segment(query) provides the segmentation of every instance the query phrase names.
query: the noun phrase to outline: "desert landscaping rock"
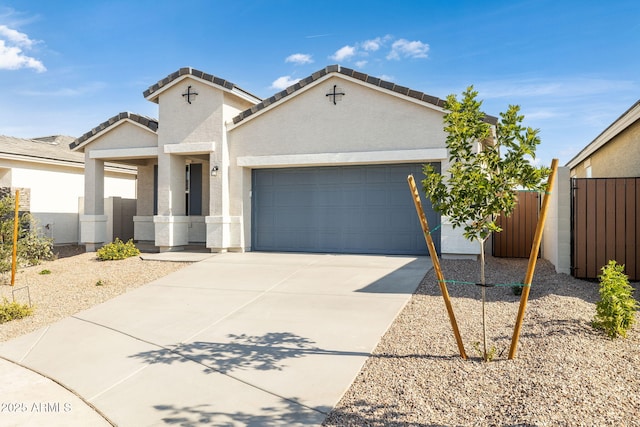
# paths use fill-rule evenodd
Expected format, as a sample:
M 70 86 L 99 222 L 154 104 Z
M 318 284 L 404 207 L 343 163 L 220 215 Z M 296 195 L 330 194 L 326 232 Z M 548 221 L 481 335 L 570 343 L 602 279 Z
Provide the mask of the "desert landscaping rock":
M 82 253 L 72 248 L 64 248 L 58 259 L 44 262 L 38 265 L 17 270 L 14 288 L 10 286 L 11 273 L 5 273 L 0 279 L 0 299 L 5 296 L 10 302 L 14 295 L 17 302 L 28 303 L 30 297 L 35 310 L 33 315 L 23 319 L 0 324 L 0 341 L 5 341 L 30 332 L 86 309 L 180 269 L 189 264 L 182 262 L 166 262 L 143 260 L 137 257 L 114 261 L 99 261 L 94 253 Z M 45 269 L 51 273 L 41 274 Z
M 555 273 L 552 265 L 540 259 L 534 278 L 516 358 L 508 361 L 508 353 L 519 302 L 509 287 L 488 288 L 489 303 L 487 307 L 489 343 L 497 349 L 496 359 L 488 363 L 482 362 L 473 344 L 482 340 L 480 290 L 474 285 L 448 285 L 469 361 L 460 358 L 433 270 L 426 275 L 418 290 L 387 332 L 350 388 L 325 422 L 327 426 L 640 426 L 640 329 L 637 324 L 626 339 L 611 340 L 590 326 L 598 296 L 598 283 L 578 280 L 567 275 Z M 524 277 L 528 260 L 491 258 L 488 267 L 488 283 L 500 284 L 519 283 Z M 478 280 L 478 263 L 471 261 L 443 260 L 444 279 L 474 282 Z

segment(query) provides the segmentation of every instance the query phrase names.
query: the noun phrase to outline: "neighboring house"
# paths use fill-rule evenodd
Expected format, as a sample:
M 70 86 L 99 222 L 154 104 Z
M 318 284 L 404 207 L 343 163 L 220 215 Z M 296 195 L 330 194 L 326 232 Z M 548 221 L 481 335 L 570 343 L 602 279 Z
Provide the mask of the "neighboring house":
M 444 101 L 435 97 L 334 64 L 320 70 L 264 101 L 230 82 L 191 68 L 182 68 L 144 91 L 145 99 L 158 104 L 160 121 L 130 113 L 118 114 L 76 140 L 70 148 L 85 154 L 85 214 L 81 219 L 81 241 L 92 251 L 106 242 L 102 184 L 105 161 L 124 163 L 137 167 L 137 212 L 134 222 L 134 240 L 155 244 L 161 251 L 178 250 L 187 244 L 203 244 L 212 251 L 292 251 L 348 253 L 427 254 L 426 247 L 406 180 L 408 173 L 422 180 L 422 164 L 429 162 L 446 171 L 448 167 L 448 155 L 443 127 Z M 425 203 L 438 250 L 445 256 L 476 256 L 478 247 L 464 239 L 459 229 L 453 230 Z
M 640 99 L 607 128 L 595 139 L 567 163 L 572 178 L 589 178 L 640 177 Z
M 55 136 L 32 139 L 25 139 L 6 136 L 0 136 L 0 187 L 12 189 L 12 193 L 17 189 L 25 189 L 28 194 L 28 209 L 33 215 L 42 234 L 53 239 L 55 244 L 77 244 L 79 240 L 79 198 L 84 196 L 84 156 L 69 149 L 69 145 L 75 138 L 64 136 Z M 115 196 L 135 199 L 135 169 L 122 165 L 109 164 L 105 169 L 104 192 L 105 197 Z

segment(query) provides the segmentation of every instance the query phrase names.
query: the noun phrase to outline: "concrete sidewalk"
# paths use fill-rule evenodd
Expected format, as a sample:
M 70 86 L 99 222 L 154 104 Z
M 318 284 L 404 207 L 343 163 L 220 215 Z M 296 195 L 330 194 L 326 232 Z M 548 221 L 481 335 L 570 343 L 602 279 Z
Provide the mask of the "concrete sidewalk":
M 147 285 L 30 334 L 0 344 L 0 356 L 55 379 L 60 385 L 32 372 L 0 359 L 0 374 L 13 380 L 0 384 L 1 403 L 14 402 L 13 410 L 0 411 L 0 425 L 102 425 L 114 424 L 119 426 L 196 425 L 265 425 L 302 426 L 319 425 L 354 380 L 362 366 L 431 265 L 430 258 L 311 254 L 231 253 L 212 256 Z M 49 412 L 34 412 L 39 403 L 51 403 Z M 78 396 L 101 413 L 79 403 Z

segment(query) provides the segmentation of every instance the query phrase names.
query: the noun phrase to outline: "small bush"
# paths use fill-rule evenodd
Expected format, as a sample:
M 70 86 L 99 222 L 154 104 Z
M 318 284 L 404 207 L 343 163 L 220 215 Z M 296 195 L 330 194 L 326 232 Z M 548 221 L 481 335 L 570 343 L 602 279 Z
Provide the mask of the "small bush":
M 53 244 L 53 239 L 40 235 L 37 231 L 37 222 L 29 212 L 20 214 L 18 223 L 17 250 L 17 267 L 25 267 L 39 264 L 42 260 L 51 260 L 56 258 L 52 250 Z M 0 198 L 0 273 L 12 270 L 12 260 L 13 246 L 15 197 L 11 196 Z
M 38 274 L 43 275 L 47 275 L 51 274 L 51 271 L 47 269 L 45 269 L 41 270 Z
M 625 337 L 627 332 L 635 322 L 635 312 L 638 305 L 632 294 L 634 290 L 629 284 L 628 277 L 624 273 L 624 265 L 619 265 L 613 260 L 606 266 L 602 267 L 602 273 L 599 277 L 600 281 L 600 299 L 597 303 L 596 308 L 596 314 L 592 323 L 593 327 L 604 331 L 610 338 Z
M 55 258 L 53 251 L 53 240 L 47 237 L 41 236 L 34 232 L 30 231 L 22 236 L 18 241 L 18 249 L 17 247 L 18 256 L 28 265 L 37 265 L 44 260 L 51 260 Z
M 2 303 L 0 303 L 0 324 L 14 320 L 23 318 L 33 314 L 33 308 L 25 304 L 20 304 L 16 302 L 9 302 L 6 297 L 3 297 Z
M 139 255 L 140 252 L 135 246 L 132 239 L 125 243 L 117 237 L 115 241 L 108 244 L 104 246 L 97 251 L 97 258 L 100 260 L 120 260 Z

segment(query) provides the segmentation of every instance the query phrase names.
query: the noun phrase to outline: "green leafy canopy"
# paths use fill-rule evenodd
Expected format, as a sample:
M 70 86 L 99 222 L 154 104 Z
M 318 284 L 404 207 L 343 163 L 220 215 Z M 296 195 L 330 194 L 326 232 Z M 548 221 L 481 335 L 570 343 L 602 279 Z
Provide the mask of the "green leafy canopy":
M 464 236 L 469 240 L 485 240 L 493 232 L 502 231 L 494 220 L 502 212 L 509 215 L 517 204 L 517 189 L 542 190 L 544 179 L 550 174 L 547 167 L 537 168 L 528 159 L 535 159 L 535 150 L 540 142 L 539 131 L 522 125 L 524 116 L 519 114 L 520 106 L 510 105 L 507 111 L 500 114 L 500 118 L 494 129 L 486 120 L 486 116 L 481 110 L 482 101 L 476 99 L 478 93 L 470 86 L 459 101 L 454 94 L 447 96 L 445 107 L 448 112 L 444 117 L 444 129 L 447 134 L 446 142 L 449 152 L 449 175 L 445 182 L 445 176 L 438 173 L 429 165 L 425 165 L 423 187 L 435 210 L 446 216 L 454 227 L 464 227 Z

